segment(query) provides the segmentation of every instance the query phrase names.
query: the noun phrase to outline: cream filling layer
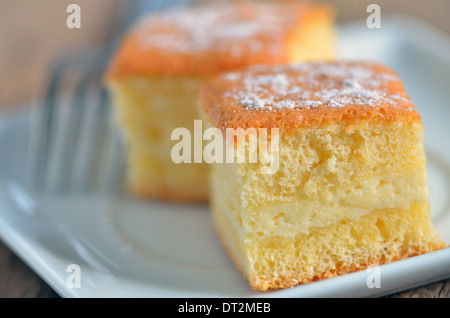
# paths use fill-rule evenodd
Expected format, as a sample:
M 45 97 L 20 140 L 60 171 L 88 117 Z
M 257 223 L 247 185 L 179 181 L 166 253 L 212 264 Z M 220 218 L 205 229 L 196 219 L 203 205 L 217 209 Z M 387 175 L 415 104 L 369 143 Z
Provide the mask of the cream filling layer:
M 284 202 L 273 202 L 266 205 L 248 209 L 242 208 L 240 194 L 231 187 L 225 187 L 224 178 L 218 170 L 214 169 L 212 184 L 219 191 L 213 191 L 215 202 L 222 207 L 226 218 L 237 235 L 242 239 L 251 238 L 265 238 L 270 236 L 293 237 L 299 234 L 307 234 L 312 227 L 323 227 L 344 220 L 355 220 L 374 211 L 384 209 L 407 209 L 413 201 L 427 201 L 428 192 L 424 182 L 425 174 L 407 174 L 384 176 L 383 178 L 368 180 L 360 184 L 344 187 L 336 187 L 324 189 L 320 200 L 290 199 Z

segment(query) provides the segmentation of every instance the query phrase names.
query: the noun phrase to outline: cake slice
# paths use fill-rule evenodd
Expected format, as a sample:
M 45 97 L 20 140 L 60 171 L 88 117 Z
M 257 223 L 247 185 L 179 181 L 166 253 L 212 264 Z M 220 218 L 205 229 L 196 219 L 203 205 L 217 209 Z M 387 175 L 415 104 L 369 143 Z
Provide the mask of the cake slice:
M 243 162 L 213 163 L 211 175 L 211 201 L 214 223 L 220 239 L 233 260 L 254 289 L 263 290 L 285 288 L 343 274 L 437 250 L 446 247 L 432 225 L 427 187 L 426 158 L 422 142 L 423 126 L 397 75 L 386 67 L 373 62 L 316 62 L 300 64 L 271 66 L 255 66 L 242 71 L 220 75 L 208 82 L 201 90 L 200 104 L 204 117 L 210 126 L 219 128 L 226 136 L 227 131 L 240 128 L 241 134 L 249 129 L 278 129 L 278 163 L 271 173 L 261 173 L 262 160 L 255 163 Z M 243 138 L 237 140 L 233 137 L 232 142 L 223 141 L 229 146 L 236 148 L 243 142 L 249 152 L 249 139 Z M 267 134 L 271 143 L 274 135 Z
M 171 157 L 171 150 L 178 140 L 172 140 L 172 133 L 176 128 L 185 127 L 193 134 L 194 120 L 198 119 L 197 106 L 198 89 L 206 79 L 223 71 L 237 70 L 254 64 L 274 64 L 328 58 L 332 57 L 334 29 L 332 9 L 326 5 L 293 1 L 209 1 L 199 5 L 189 6 L 150 14 L 146 16 L 127 32 L 116 51 L 107 70 L 106 81 L 111 92 L 118 122 L 128 146 L 128 182 L 131 192 L 138 196 L 181 201 L 208 201 L 208 165 L 204 163 L 184 162 L 175 164 Z

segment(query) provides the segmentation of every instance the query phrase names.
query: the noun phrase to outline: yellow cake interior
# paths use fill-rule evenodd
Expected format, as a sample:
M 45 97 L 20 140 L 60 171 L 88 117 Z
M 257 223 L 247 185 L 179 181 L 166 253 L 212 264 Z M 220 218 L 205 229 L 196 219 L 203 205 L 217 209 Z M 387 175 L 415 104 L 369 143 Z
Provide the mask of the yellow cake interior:
M 348 126 L 344 123 L 337 123 L 310 128 L 302 128 L 291 134 L 282 134 L 280 138 L 279 169 L 273 174 L 258 174 L 259 164 L 241 163 L 213 164 L 211 179 L 212 206 L 215 225 L 222 241 L 232 258 L 254 289 L 266 290 L 292 286 L 357 270 L 427 252 L 444 247 L 442 242 L 432 226 L 426 181 L 426 159 L 422 142 L 423 128 L 420 122 L 394 122 L 362 121 L 356 125 Z
M 178 127 L 184 127 L 193 130 L 194 119 L 197 119 L 196 98 L 199 85 L 203 83 L 203 79 L 191 77 L 177 77 L 163 76 L 159 77 L 139 76 L 128 76 L 116 80 L 112 86 L 116 109 L 116 119 L 121 127 L 128 145 L 128 182 L 133 193 L 144 196 L 183 200 L 204 201 L 208 194 L 208 166 L 203 163 L 183 163 L 177 164 L 172 161 L 171 154 L 172 147 L 179 141 L 171 139 L 172 131 Z

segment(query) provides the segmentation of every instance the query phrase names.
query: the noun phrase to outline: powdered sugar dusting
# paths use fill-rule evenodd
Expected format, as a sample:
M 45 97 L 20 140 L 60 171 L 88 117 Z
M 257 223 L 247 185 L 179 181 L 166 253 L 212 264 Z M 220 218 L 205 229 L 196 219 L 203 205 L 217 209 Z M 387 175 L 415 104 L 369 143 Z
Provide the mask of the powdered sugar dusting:
M 259 51 L 264 49 L 267 54 L 279 52 L 276 48 L 283 40 L 283 31 L 287 24 L 293 23 L 298 17 L 291 14 L 288 6 L 278 6 L 268 3 L 252 3 L 238 4 L 233 5 L 227 4 L 204 5 L 200 7 L 171 9 L 165 12 L 148 15 L 135 27 L 139 40 L 139 44 L 142 49 L 156 48 L 178 52 L 221 51 L 226 51 L 232 55 L 237 55 L 244 51 Z M 262 36 L 266 39 L 265 47 L 261 41 Z
M 383 104 L 387 104 L 395 106 L 401 106 L 410 103 L 407 97 L 390 93 L 388 88 L 391 83 L 398 83 L 400 79 L 391 73 L 374 71 L 372 63 L 353 63 L 338 62 L 334 63 L 316 63 L 270 66 L 256 66 L 241 73 L 223 74 L 223 79 L 234 81 L 235 85 L 223 96 L 233 99 L 235 103 L 250 110 L 255 109 L 271 111 L 275 110 L 325 106 L 333 108 L 340 108 L 350 105 L 374 107 Z

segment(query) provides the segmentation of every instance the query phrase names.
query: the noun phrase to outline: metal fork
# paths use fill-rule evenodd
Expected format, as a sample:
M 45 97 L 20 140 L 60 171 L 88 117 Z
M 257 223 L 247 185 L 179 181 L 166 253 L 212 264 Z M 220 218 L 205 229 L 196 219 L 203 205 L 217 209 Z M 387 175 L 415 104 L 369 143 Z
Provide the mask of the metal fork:
M 37 192 L 71 192 L 116 191 L 121 189 L 125 163 L 125 150 L 118 131 L 112 121 L 109 96 L 102 82 L 102 77 L 107 63 L 124 32 L 142 13 L 162 9 L 175 5 L 186 5 L 192 0 L 134 0 L 123 3 L 111 41 L 107 46 L 62 57 L 57 61 L 52 69 L 42 105 L 34 112 L 30 149 L 30 190 Z
M 110 100 L 102 81 L 105 64 L 108 59 L 108 50 L 101 48 L 70 56 L 64 56 L 56 62 L 52 70 L 42 106 L 33 113 L 34 116 L 30 146 L 30 185 L 32 190 L 36 192 L 87 192 L 103 190 L 110 191 L 116 189 L 121 183 L 121 177 L 123 172 L 124 150 L 120 137 L 111 120 Z

